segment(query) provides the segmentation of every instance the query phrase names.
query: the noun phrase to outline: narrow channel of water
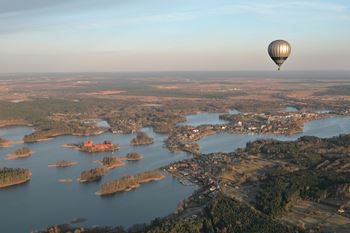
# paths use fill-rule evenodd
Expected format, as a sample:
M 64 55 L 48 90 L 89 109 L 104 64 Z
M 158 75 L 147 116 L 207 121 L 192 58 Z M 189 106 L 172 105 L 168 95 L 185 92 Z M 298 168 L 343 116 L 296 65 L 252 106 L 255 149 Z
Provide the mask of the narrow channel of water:
M 337 136 L 340 134 L 350 134 L 350 117 L 338 117 L 334 118 L 325 119 L 309 122 L 305 124 L 303 133 L 290 136 L 265 135 L 237 134 L 233 134 L 225 133 L 213 135 L 206 137 L 202 138 L 198 143 L 200 146 L 202 153 L 227 152 L 231 152 L 236 150 L 236 149 L 245 147 L 247 142 L 252 141 L 259 139 L 266 139 L 271 138 L 279 140 L 295 140 L 302 136 L 315 136 L 323 138 Z

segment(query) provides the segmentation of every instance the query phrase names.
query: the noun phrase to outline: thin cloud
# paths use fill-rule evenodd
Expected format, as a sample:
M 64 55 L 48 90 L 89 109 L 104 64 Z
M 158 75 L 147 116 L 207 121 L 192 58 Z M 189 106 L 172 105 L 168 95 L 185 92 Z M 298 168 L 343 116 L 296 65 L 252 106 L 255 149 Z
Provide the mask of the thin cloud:
M 263 3 L 259 2 L 255 2 L 239 4 L 232 4 L 228 5 L 218 8 L 212 10 L 213 12 L 218 11 L 216 12 L 229 13 L 236 13 L 249 12 L 259 14 L 263 14 L 282 13 L 285 11 L 297 11 L 301 10 L 314 11 L 319 11 L 331 13 L 348 13 L 348 7 L 344 5 L 336 3 L 327 3 L 320 1 L 313 2 L 305 1 L 285 1 L 282 3 L 279 1 L 267 2 Z
M 74 14 L 88 9 L 94 10 L 93 6 L 106 7 L 110 4 L 115 5 L 124 2 L 130 2 L 131 0 L 63 0 L 58 1 L 50 0 L 4 0 L 0 2 L 0 34 L 8 34 L 20 32 L 35 31 L 74 29 L 88 30 L 127 26 L 128 25 L 133 26 L 152 23 L 175 22 L 197 20 L 205 17 L 225 15 L 244 14 L 254 14 L 264 16 L 271 16 L 304 14 L 308 17 L 315 17 L 336 20 L 348 21 L 350 18 L 350 13 L 348 7 L 340 3 L 327 3 L 323 1 L 282 1 L 260 1 L 248 2 L 236 1 L 240 3 L 226 5 L 222 2 L 218 1 L 218 6 L 211 9 L 204 8 L 199 4 L 197 8 L 185 11 L 177 10 L 178 11 L 166 10 L 158 14 L 121 16 L 115 16 L 107 15 L 102 18 L 89 18 L 69 19 L 55 18 L 55 14 L 50 15 L 49 9 L 53 12 L 62 12 L 63 9 L 70 9 L 65 14 Z M 41 13 L 46 13 L 45 20 L 32 20 L 36 17 L 41 17 Z M 15 17 L 11 14 L 21 14 L 20 17 Z M 36 14 L 32 15 L 35 10 Z

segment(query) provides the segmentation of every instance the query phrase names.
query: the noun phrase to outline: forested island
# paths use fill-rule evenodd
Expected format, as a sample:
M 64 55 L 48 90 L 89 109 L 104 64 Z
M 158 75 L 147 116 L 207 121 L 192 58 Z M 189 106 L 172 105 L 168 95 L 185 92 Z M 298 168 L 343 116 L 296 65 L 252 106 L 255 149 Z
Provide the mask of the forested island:
M 121 157 L 124 159 L 128 161 L 137 161 L 142 159 L 143 158 L 140 154 L 131 152 L 132 153 L 128 153 L 125 157 Z
M 123 161 L 137 161 L 142 159 L 142 155 L 141 157 L 138 153 L 128 153 L 127 155 L 122 157 L 110 156 L 105 157 L 101 160 L 95 161 L 101 164 L 105 169 L 110 170 L 117 167 L 123 166 L 125 165 Z
M 105 168 L 109 170 L 117 167 L 124 166 L 124 164 L 121 160 L 120 158 L 116 157 L 105 157 L 100 161 L 99 161 Z
M 78 164 L 77 162 L 65 160 L 61 160 L 57 161 L 57 162 L 53 164 L 49 164 L 48 167 L 52 167 L 61 168 L 74 166 Z
M 77 180 L 82 183 L 98 181 L 107 173 L 107 169 L 103 167 L 99 168 L 95 168 L 91 169 L 81 172 L 81 174 L 79 178 Z
M 28 148 L 27 147 L 23 147 L 18 149 L 13 153 L 9 154 L 8 154 L 5 159 L 8 160 L 10 160 L 20 158 L 26 158 L 32 155 L 32 151 Z
M 21 184 L 26 182 L 30 180 L 32 175 L 32 174 L 29 169 L 15 168 L 11 168 L 3 167 L 5 168 L 0 168 L 0 188 L 4 188 L 15 185 Z
M 142 145 L 148 145 L 153 143 L 154 142 L 152 138 L 148 136 L 145 132 L 138 132 L 135 138 L 131 140 L 130 144 L 135 146 Z
M 6 147 L 10 145 L 10 141 L 6 140 L 7 139 L 0 138 L 0 147 Z
M 101 196 L 114 194 L 119 192 L 128 191 L 138 188 L 142 183 L 144 183 L 161 180 L 165 178 L 165 177 L 160 171 L 156 170 L 152 171 L 147 171 L 134 176 L 125 176 L 119 179 L 107 182 L 103 184 L 102 185 L 100 189 L 96 194 Z

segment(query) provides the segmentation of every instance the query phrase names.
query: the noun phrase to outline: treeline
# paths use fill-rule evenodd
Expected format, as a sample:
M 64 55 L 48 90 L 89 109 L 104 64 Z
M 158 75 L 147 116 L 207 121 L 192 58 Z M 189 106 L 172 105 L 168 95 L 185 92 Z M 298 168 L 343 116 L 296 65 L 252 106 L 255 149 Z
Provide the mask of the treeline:
M 109 156 L 108 157 L 104 157 L 101 161 L 102 165 L 109 167 L 115 165 L 117 163 L 122 163 L 120 159 L 121 158 Z
M 245 204 L 224 196 L 220 196 L 212 201 L 204 208 L 203 215 L 193 219 L 185 219 L 173 218 L 157 220 L 153 221 L 151 225 L 147 227 L 145 232 L 150 233 L 164 233 L 168 232 L 173 233 L 238 233 L 295 233 L 302 232 L 295 228 L 290 228 L 274 220 L 270 217 L 252 208 Z
M 29 148 L 25 147 L 23 147 L 18 149 L 13 153 L 16 155 L 22 155 L 31 154 L 32 152 Z
M 124 157 L 128 160 L 138 160 L 142 159 L 142 156 L 140 154 L 136 153 L 129 153 Z
M 162 179 L 164 178 L 160 171 L 156 170 L 152 171 L 147 171 L 134 176 L 125 176 L 119 179 L 110 181 L 103 184 L 102 184 L 100 189 L 98 192 L 99 195 L 108 195 L 128 190 L 134 189 L 140 186 L 141 183 L 149 182 Z
M 294 201 L 301 198 L 315 201 L 319 201 L 335 194 L 338 187 L 350 183 L 350 173 L 342 173 L 331 171 L 321 171 L 305 170 L 293 172 L 289 172 L 280 169 L 276 169 L 271 171 L 266 179 L 263 183 L 256 197 L 256 207 L 263 212 L 273 216 L 277 216 L 287 210 L 289 206 L 293 204 Z
M 91 182 L 100 180 L 106 173 L 106 169 L 104 168 L 96 168 L 88 170 L 81 172 L 80 178 L 79 176 L 78 180 L 81 182 Z
M 5 168 L 0 168 L 0 188 L 3 187 L 11 186 L 12 185 L 21 183 L 26 181 L 30 179 L 31 175 L 31 173 L 29 169 L 15 168 L 11 168 L 3 167 Z

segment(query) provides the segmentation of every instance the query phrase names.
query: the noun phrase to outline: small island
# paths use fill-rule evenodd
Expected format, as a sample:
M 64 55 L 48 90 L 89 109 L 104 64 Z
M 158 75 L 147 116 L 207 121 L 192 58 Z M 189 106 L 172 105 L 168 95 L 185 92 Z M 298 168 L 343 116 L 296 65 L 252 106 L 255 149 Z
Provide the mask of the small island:
M 7 147 L 11 145 L 11 142 L 5 139 L 1 138 L 0 139 L 0 147 Z
M 120 158 L 116 157 L 104 157 L 101 161 L 97 161 L 102 165 L 108 170 L 110 170 L 117 167 L 124 166 L 124 164 L 121 160 Z
M 102 185 L 100 189 L 96 194 L 101 196 L 114 194 L 120 192 L 129 191 L 138 188 L 142 183 L 146 183 L 161 180 L 165 178 L 165 177 L 159 170 L 156 170 L 152 171 L 147 171 L 139 174 L 135 176 L 125 176 L 119 179 L 107 182 L 103 184 Z
M 17 168 L 11 168 L 3 167 L 5 168 L 0 168 L 0 188 L 4 188 L 9 187 L 15 185 L 17 185 L 28 182 L 31 178 L 32 174 L 30 170 L 29 169 Z
M 123 157 L 109 156 L 105 157 L 101 160 L 94 161 L 100 164 L 108 171 L 117 167 L 120 167 L 125 165 L 126 164 L 122 161 L 137 161 L 142 159 L 142 155 L 141 157 L 138 153 L 128 153 L 127 155 Z
M 86 142 L 78 144 L 65 144 L 64 147 L 73 148 L 79 150 L 83 152 L 91 153 L 106 152 L 112 152 L 116 151 L 120 149 L 120 146 L 117 144 L 113 144 L 112 141 L 108 140 L 103 142 L 103 143 L 98 144 L 94 144 L 92 140 L 91 140 L 86 141 Z
M 26 158 L 32 155 L 32 151 L 28 148 L 26 147 L 21 148 L 17 149 L 14 153 L 8 154 L 5 159 L 8 160 L 16 159 L 21 158 Z
M 148 145 L 154 143 L 153 138 L 149 137 L 146 133 L 142 132 L 138 132 L 135 138 L 131 140 L 130 144 L 135 146 L 142 145 Z
M 88 170 L 82 172 L 80 176 L 77 180 L 82 183 L 84 183 L 98 181 L 107 173 L 108 169 L 104 168 L 106 167 L 102 167 L 100 168 L 96 168 Z
M 128 161 L 137 161 L 143 159 L 143 158 L 140 154 L 132 152 L 133 153 L 129 153 L 124 157 L 121 158 Z
M 49 164 L 48 167 L 52 167 L 61 168 L 74 166 L 78 164 L 77 162 L 64 160 L 60 160 L 58 161 L 54 164 Z

